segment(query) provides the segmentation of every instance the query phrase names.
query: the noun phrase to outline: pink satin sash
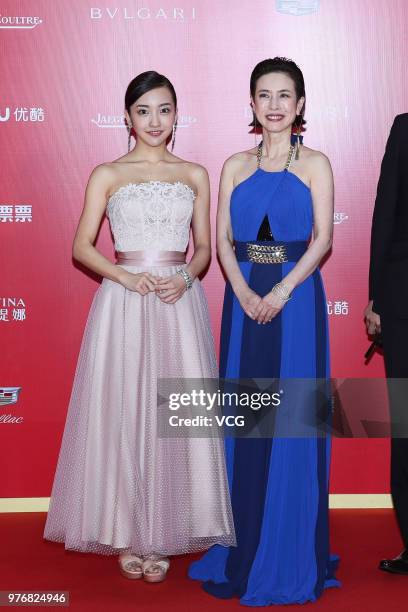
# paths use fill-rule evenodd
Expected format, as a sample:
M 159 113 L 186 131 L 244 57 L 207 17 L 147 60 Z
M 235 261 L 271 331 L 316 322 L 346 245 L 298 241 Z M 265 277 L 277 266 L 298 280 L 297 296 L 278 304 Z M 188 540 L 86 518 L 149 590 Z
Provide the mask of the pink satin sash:
M 186 259 L 184 252 L 176 251 L 155 251 L 143 250 L 139 251 L 117 252 L 117 264 L 140 266 L 150 266 L 173 265 L 185 263 Z

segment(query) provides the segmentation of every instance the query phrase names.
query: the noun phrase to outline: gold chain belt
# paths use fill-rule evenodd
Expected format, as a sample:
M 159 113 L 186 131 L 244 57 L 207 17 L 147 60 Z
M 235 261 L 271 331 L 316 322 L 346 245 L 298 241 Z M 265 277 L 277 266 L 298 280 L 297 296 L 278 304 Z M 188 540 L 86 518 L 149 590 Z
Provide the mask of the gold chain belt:
M 284 263 L 288 261 L 286 249 L 285 245 L 261 245 L 248 243 L 246 246 L 247 250 L 248 260 L 254 263 L 262 263 L 267 264 L 280 263 Z

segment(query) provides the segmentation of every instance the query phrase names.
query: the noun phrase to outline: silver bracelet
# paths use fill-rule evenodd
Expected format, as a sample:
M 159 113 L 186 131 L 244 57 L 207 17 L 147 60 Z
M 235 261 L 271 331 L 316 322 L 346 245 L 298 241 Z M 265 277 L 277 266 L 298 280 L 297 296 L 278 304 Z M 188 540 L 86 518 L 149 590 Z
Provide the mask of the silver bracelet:
M 274 285 L 271 291 L 284 302 L 288 301 L 292 296 L 289 290 L 285 284 L 283 283 L 276 283 L 278 284 Z
M 185 269 L 181 267 L 178 267 L 176 270 L 177 274 L 180 274 L 183 278 L 186 284 L 187 289 L 191 289 L 191 288 L 193 284 L 193 280 Z

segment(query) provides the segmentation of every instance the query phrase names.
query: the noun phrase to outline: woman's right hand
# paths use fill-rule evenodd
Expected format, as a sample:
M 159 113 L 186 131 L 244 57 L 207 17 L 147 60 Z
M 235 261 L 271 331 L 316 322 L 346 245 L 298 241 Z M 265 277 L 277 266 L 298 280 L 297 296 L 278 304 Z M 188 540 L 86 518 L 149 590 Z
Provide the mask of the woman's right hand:
M 370 335 L 374 335 L 381 332 L 381 322 L 380 315 L 373 311 L 372 307 L 373 305 L 373 299 L 368 304 L 364 312 L 364 316 L 368 334 Z
M 137 273 L 132 273 L 124 270 L 120 278 L 120 282 L 126 289 L 137 292 L 143 296 L 150 292 L 154 292 L 158 283 L 159 278 L 147 272 Z
M 253 291 L 249 287 L 237 296 L 240 304 L 245 313 L 252 319 L 255 319 L 254 314 L 256 309 L 262 298 Z

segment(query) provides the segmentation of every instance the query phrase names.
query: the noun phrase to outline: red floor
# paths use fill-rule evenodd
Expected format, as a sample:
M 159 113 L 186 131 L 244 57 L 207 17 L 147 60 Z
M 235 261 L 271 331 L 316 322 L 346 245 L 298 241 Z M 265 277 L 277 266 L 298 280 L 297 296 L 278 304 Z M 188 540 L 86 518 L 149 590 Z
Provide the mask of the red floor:
M 247 610 L 235 600 L 222 601 L 212 598 L 202 591 L 199 584 L 186 578 L 186 571 L 189 563 L 195 556 L 180 557 L 174 560 L 165 583 L 152 585 L 139 581 L 130 581 L 121 577 L 117 570 L 117 558 L 66 552 L 62 545 L 43 541 L 42 536 L 45 514 L 41 513 L 31 514 L 0 514 L 0 590 L 64 590 L 70 593 L 70 609 L 88 611 L 116 611 L 127 610 L 159 612 L 185 612 Z M 315 604 L 306 604 L 308 609 L 315 610 L 374 612 L 400 612 L 408 610 L 408 576 L 389 575 L 377 570 L 378 560 L 385 556 L 393 556 L 400 552 L 401 544 L 392 510 L 333 510 L 331 514 L 332 550 L 342 556 L 338 577 L 342 582 L 342 589 L 328 589 Z M 275 606 L 274 609 L 287 609 L 289 606 Z

